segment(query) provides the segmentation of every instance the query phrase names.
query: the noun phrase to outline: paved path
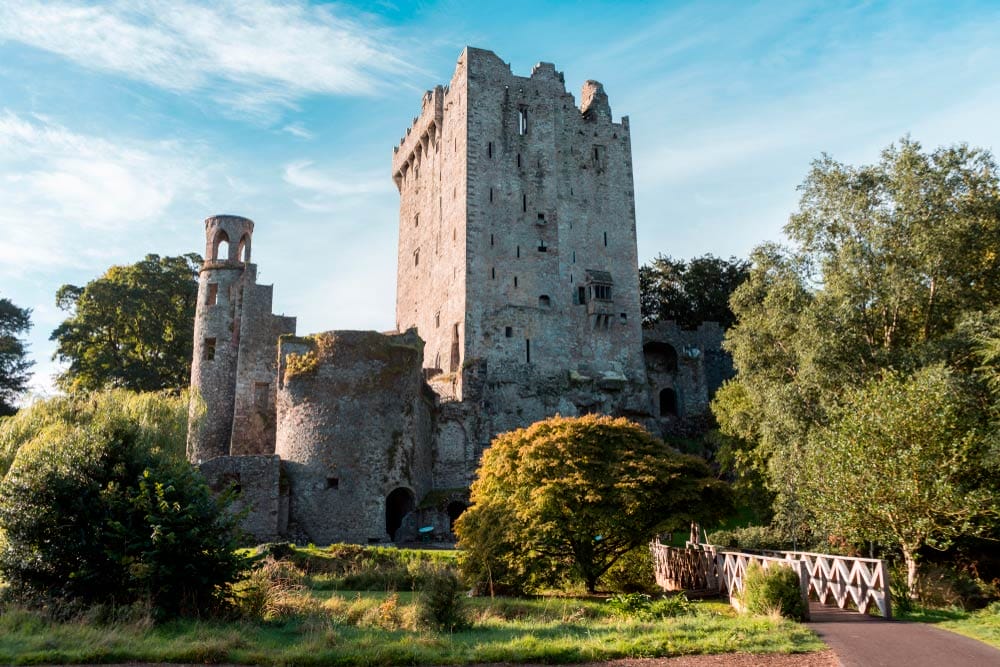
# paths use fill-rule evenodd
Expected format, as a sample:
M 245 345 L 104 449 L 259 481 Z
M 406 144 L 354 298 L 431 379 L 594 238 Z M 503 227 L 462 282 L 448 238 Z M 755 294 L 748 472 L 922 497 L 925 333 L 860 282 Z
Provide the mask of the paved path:
M 922 667 L 1000 667 L 1000 651 L 982 642 L 921 623 L 889 621 L 851 611 L 844 611 L 832 606 L 823 605 L 813 602 L 810 606 L 811 620 L 809 625 L 833 650 L 844 667 L 881 667 L 885 666 Z

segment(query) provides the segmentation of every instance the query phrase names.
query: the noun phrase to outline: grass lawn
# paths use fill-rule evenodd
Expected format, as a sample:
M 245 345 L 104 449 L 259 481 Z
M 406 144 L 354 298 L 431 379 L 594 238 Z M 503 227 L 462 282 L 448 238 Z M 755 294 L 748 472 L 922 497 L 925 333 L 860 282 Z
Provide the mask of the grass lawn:
M 897 616 L 902 620 L 915 621 L 933 624 L 937 626 L 987 643 L 1000 649 L 1000 603 L 995 602 L 987 608 L 973 612 L 952 609 L 948 610 L 918 608 L 913 611 Z
M 521 599 L 505 598 L 468 600 L 472 629 L 450 634 L 417 630 L 412 623 L 416 609 L 412 593 L 395 595 L 390 593 L 309 591 L 300 613 L 272 622 L 180 620 L 157 626 L 141 621 L 98 624 L 84 617 L 57 623 L 37 613 L 9 607 L 0 616 L 0 664 L 108 662 L 179 662 L 283 665 L 349 664 L 354 665 L 454 664 L 485 662 L 523 662 L 566 663 L 627 657 L 645 657 L 728 652 L 808 652 L 826 648 L 806 627 L 788 621 L 735 615 L 726 603 L 701 602 L 693 615 L 648 622 L 614 617 L 603 601 L 566 598 Z

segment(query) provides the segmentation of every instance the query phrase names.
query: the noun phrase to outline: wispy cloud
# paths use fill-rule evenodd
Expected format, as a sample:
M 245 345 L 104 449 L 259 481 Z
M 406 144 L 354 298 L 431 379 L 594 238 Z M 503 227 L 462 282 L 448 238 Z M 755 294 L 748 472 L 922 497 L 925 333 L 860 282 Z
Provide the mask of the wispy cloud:
M 288 124 L 281 128 L 281 131 L 302 139 L 311 139 L 315 136 L 301 123 L 296 122 Z
M 285 182 L 299 191 L 294 198 L 297 205 L 304 209 L 317 212 L 338 210 L 347 207 L 358 208 L 360 198 L 371 198 L 379 202 L 390 201 L 394 193 L 394 189 L 386 172 L 371 172 L 351 173 L 345 170 L 332 168 L 328 169 L 317 167 L 313 161 L 304 160 L 290 163 L 285 166 L 283 176 Z
M 285 107 L 310 94 L 372 95 L 386 82 L 415 69 L 395 51 L 384 30 L 369 17 L 349 17 L 343 7 L 271 0 L 229 0 L 206 4 L 185 0 L 119 0 L 97 5 L 79 0 L 6 0 L 0 4 L 0 41 L 15 41 L 61 55 L 85 67 L 115 73 L 175 92 L 202 91 L 222 104 L 250 112 L 265 112 L 277 105 Z
M 77 266 L 108 250 L 108 245 L 98 241 L 162 216 L 180 190 L 198 187 L 191 175 L 194 171 L 177 146 L 167 142 L 117 144 L 102 138 L 76 133 L 43 117 L 24 117 L 8 111 L 0 111 L 0 216 L 0 275 L 52 270 L 60 266 Z M 91 257 L 80 251 L 73 248 L 91 248 Z

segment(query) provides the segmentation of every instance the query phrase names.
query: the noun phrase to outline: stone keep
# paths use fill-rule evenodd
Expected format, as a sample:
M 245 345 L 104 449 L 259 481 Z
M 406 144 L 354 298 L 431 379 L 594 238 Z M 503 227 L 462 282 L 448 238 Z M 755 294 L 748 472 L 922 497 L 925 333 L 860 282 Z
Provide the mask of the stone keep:
M 633 178 L 628 117 L 615 123 L 602 84 L 586 81 L 578 107 L 552 63 L 539 63 L 528 78 L 517 76 L 492 52 L 469 47 L 462 52 L 450 83 L 424 94 L 420 113 L 393 152 L 392 177 L 400 192 L 396 332 L 336 331 L 296 338 L 294 318 L 271 314 L 272 286 L 257 285 L 250 252 L 254 222 L 237 216 L 215 216 L 205 221 L 206 259 L 200 273 L 191 386 L 193 393 L 187 452 L 215 488 L 236 487 L 239 507 L 249 508 L 243 527 L 260 541 L 287 537 L 319 543 L 413 540 L 419 527 L 432 526 L 436 537 L 447 539 L 484 450 L 495 435 L 552 416 L 597 412 L 631 417 L 657 433 L 683 432 L 685 420 L 706 413 L 710 392 L 732 372 L 720 350 L 722 331 L 711 322 L 692 332 L 666 322 L 645 333 L 641 328 Z

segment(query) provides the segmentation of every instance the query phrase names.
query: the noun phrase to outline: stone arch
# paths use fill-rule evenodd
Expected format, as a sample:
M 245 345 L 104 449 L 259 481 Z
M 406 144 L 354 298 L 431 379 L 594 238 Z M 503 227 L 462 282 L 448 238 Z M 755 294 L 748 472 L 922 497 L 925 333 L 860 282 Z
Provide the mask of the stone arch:
M 543 294 L 538 297 L 538 302 L 539 308 L 544 309 L 549 309 L 551 306 L 551 298 L 547 295 Z
M 213 241 L 211 260 L 227 261 L 229 258 L 229 239 L 228 235 L 224 230 L 220 230 L 216 235 Z
M 244 234 L 241 238 L 239 243 L 237 257 L 240 262 L 247 263 L 250 261 L 250 237 L 248 234 Z
M 674 373 L 678 370 L 678 357 L 676 349 L 668 343 L 655 341 L 644 344 L 643 350 L 646 366 L 651 372 Z
M 659 412 L 661 417 L 674 416 L 678 416 L 678 407 L 677 394 L 675 390 L 671 388 L 664 388 L 659 393 Z
M 415 509 L 416 503 L 414 495 L 412 491 L 405 487 L 398 487 L 389 493 L 385 502 L 385 528 L 391 540 L 395 541 L 397 533 L 402 524 L 404 517 Z

